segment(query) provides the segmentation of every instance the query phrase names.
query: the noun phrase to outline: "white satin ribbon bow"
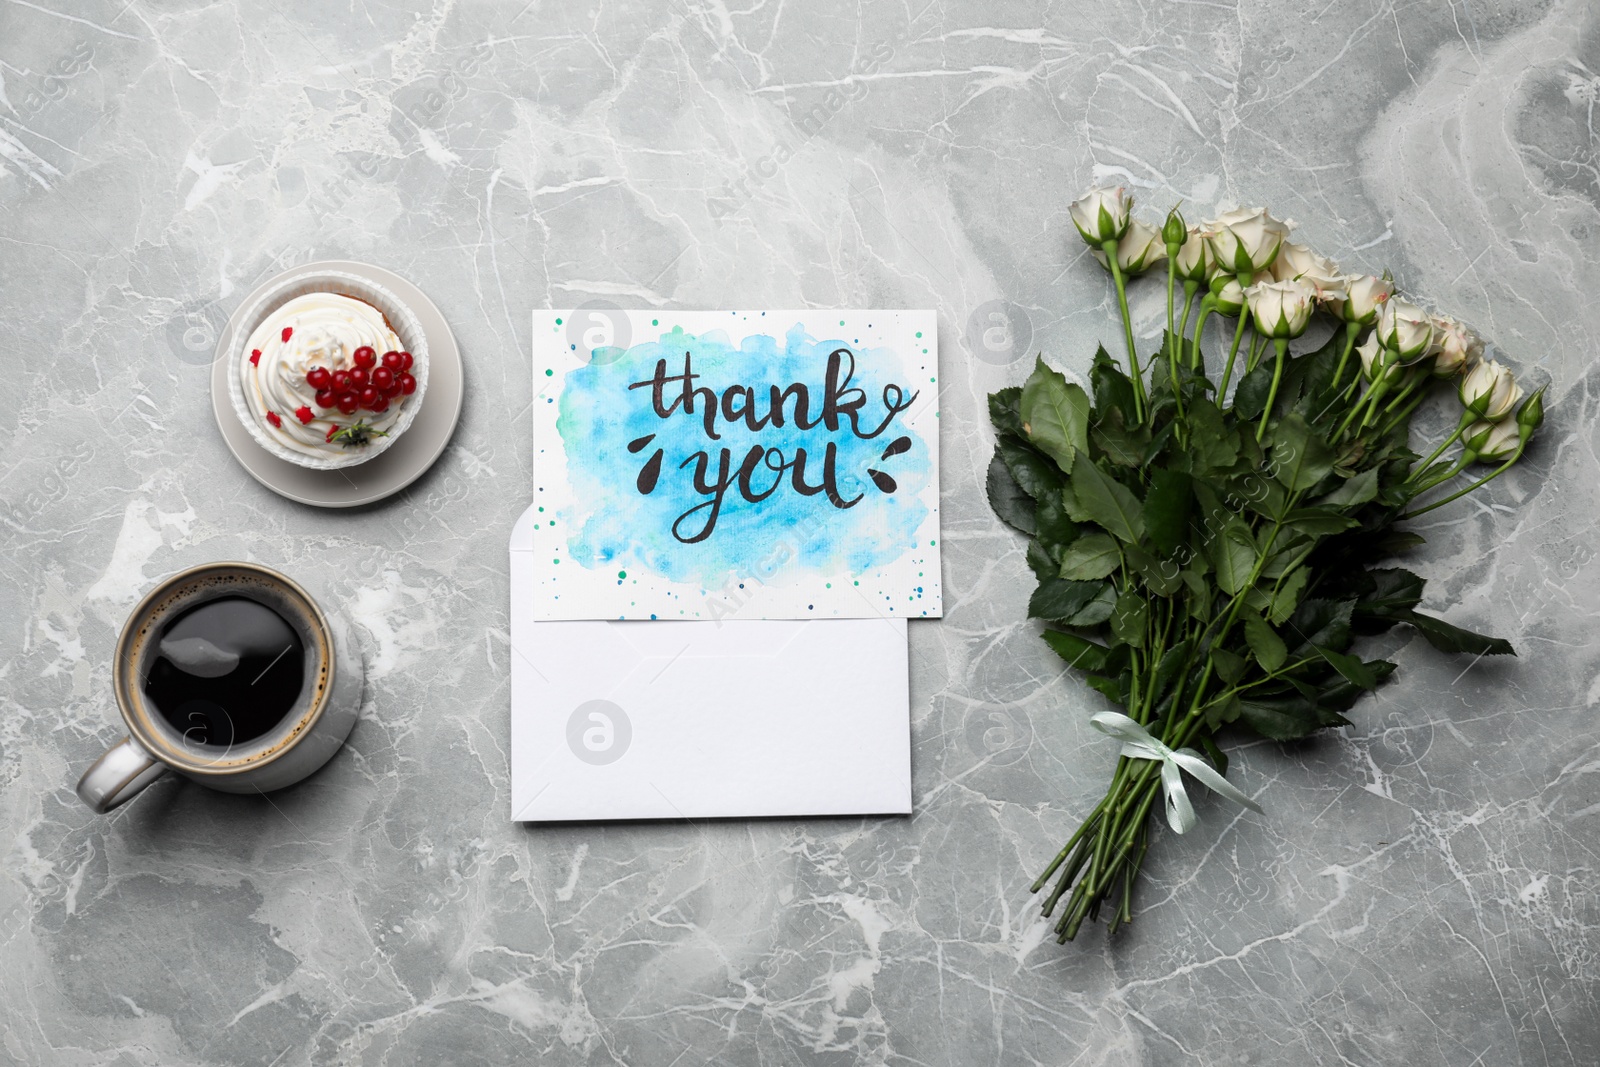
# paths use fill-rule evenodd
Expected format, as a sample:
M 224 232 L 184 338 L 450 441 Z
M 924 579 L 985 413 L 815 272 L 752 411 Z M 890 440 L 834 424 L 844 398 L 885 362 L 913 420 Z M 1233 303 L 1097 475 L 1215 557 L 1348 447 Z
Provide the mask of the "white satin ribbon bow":
M 1263 809 L 1209 765 L 1198 752 L 1189 748 L 1174 750 L 1156 738 L 1132 718 L 1117 712 L 1103 711 L 1091 717 L 1091 725 L 1102 732 L 1122 741 L 1121 755 L 1129 758 L 1159 761 L 1168 823 L 1176 833 L 1183 834 L 1196 825 L 1197 819 L 1183 783 L 1180 767 L 1214 792 L 1235 803 L 1262 814 Z

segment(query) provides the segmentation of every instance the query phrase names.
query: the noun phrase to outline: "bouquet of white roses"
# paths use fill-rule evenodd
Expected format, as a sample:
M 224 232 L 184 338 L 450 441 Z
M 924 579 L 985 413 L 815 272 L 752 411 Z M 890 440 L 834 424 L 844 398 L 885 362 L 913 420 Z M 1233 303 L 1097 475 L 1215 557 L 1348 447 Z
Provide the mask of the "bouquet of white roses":
M 998 442 L 987 480 L 991 504 L 1002 519 L 1030 538 L 1026 559 L 1040 582 L 1029 603 L 1051 647 L 1122 711 L 1097 712 L 1091 724 L 1123 743 L 1109 789 L 1032 887 L 1052 886 L 1042 906 L 1048 916 L 1065 900 L 1056 930 L 1063 942 L 1109 907 L 1111 929 L 1130 919 L 1135 878 L 1149 841 L 1152 808 L 1161 796 L 1170 828 L 1182 834 L 1196 823 L 1184 774 L 1237 803 L 1261 810 L 1229 781 L 1216 734 L 1229 724 L 1281 741 L 1347 723 L 1344 712 L 1393 673 L 1394 663 L 1360 658 L 1354 638 L 1409 624 L 1442 652 L 1512 653 L 1509 643 L 1464 630 L 1418 610 L 1424 580 L 1383 560 L 1423 541 L 1399 524 L 1485 485 L 1517 461 L 1543 418 L 1543 389 L 1528 396 L 1467 326 L 1396 296 L 1390 278 L 1350 274 L 1288 237 L 1290 225 L 1261 210 L 1234 210 L 1192 229 L 1174 208 L 1160 228 L 1131 217 L 1132 199 L 1123 189 L 1095 189 L 1071 206 L 1073 223 L 1115 282 L 1127 352 L 1126 370 L 1100 348 L 1085 391 L 1040 360 L 1025 384 L 989 396 Z M 1162 347 L 1141 366 L 1128 309 L 1126 283 L 1166 261 L 1167 327 Z M 1423 457 L 1412 447 L 1410 417 L 1434 386 L 1453 381 L 1461 408 L 1457 425 Z M 1326 343 L 1311 351 L 1291 351 L 1319 310 L 1338 324 Z M 1203 353 L 1200 341 L 1209 316 L 1235 319 L 1217 355 Z

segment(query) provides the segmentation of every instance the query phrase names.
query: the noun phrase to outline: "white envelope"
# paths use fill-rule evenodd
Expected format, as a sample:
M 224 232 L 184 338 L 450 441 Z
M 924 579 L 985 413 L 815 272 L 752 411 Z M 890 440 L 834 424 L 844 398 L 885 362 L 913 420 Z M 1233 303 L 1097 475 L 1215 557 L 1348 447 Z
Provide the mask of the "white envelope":
M 911 813 L 907 636 L 905 619 L 661 621 L 536 621 L 533 546 L 534 507 L 518 520 L 510 542 L 512 677 L 511 750 L 512 818 L 519 821 L 783 816 Z

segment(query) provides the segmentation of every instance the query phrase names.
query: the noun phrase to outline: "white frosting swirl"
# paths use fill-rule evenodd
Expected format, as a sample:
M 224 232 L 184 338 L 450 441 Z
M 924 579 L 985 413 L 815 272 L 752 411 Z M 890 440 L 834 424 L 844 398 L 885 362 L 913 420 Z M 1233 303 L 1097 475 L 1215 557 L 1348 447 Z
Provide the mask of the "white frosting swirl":
M 330 372 L 354 369 L 353 354 L 357 347 L 371 346 L 381 362 L 383 353 L 404 347 L 378 310 L 363 301 L 333 293 L 310 293 L 291 299 L 271 314 L 253 331 L 239 358 L 245 400 L 263 432 L 286 447 L 309 456 L 349 455 L 351 448 L 328 440 L 330 434 L 362 421 L 377 431 L 391 431 L 409 397 L 398 392 L 382 414 L 361 408 L 349 414 L 316 405 L 316 391 L 306 380 L 306 373 L 319 365 Z M 304 423 L 295 412 L 306 407 L 313 417 Z M 267 417 L 268 411 L 278 416 L 276 427 Z M 282 337 L 285 328 L 291 331 L 287 341 Z

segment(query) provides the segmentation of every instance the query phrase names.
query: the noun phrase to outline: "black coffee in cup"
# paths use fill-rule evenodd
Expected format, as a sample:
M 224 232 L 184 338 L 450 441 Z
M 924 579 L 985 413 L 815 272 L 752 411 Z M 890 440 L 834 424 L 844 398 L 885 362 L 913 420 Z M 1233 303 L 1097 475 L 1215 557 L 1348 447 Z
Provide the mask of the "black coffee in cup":
M 247 596 L 226 594 L 177 611 L 157 632 L 142 688 L 146 700 L 187 745 L 215 748 L 243 744 L 271 732 L 295 709 L 305 691 L 306 651 L 299 629 L 273 607 Z

